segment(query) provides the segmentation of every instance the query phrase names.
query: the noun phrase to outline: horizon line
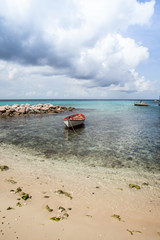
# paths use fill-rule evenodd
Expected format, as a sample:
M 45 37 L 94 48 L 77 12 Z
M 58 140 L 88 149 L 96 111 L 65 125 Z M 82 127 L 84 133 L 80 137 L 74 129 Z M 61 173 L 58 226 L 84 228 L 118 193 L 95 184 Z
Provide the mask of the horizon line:
M 69 98 L 71 99 L 63 98 L 54 98 L 56 99 L 48 98 L 30 98 L 32 99 L 26 98 L 27 99 L 22 98 L 22 99 L 21 98 L 17 99 L 0 99 L 0 101 L 49 101 L 47 100 L 56 101 L 77 100 L 81 101 L 80 100 L 84 101 L 85 100 L 87 101 L 92 100 L 90 101 L 95 100 L 158 100 L 158 98 L 152 99 L 154 98 L 83 98 L 85 99 L 79 98 Z

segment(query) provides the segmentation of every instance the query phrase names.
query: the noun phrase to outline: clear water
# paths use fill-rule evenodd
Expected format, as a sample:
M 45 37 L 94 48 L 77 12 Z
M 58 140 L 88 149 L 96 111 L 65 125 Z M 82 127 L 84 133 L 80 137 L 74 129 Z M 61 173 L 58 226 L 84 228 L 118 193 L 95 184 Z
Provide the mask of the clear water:
M 22 149 L 26 149 L 44 157 L 48 162 L 55 161 L 69 161 L 75 164 L 79 162 L 85 165 L 98 166 L 105 168 L 120 168 L 143 169 L 146 171 L 160 171 L 160 106 L 152 101 L 146 101 L 151 105 L 148 107 L 138 107 L 134 106 L 134 101 L 114 101 L 96 100 L 92 101 L 82 100 L 42 101 L 38 101 L 1 101 L 0 105 L 19 103 L 26 103 L 35 104 L 48 102 L 57 105 L 71 106 L 76 108 L 75 113 L 81 112 L 86 115 L 85 125 L 80 128 L 73 130 L 66 129 L 62 119 L 66 116 L 72 114 L 69 112 L 62 113 L 55 115 L 46 114 L 42 115 L 22 116 L 4 119 L 0 119 L 0 143 L 16 145 Z

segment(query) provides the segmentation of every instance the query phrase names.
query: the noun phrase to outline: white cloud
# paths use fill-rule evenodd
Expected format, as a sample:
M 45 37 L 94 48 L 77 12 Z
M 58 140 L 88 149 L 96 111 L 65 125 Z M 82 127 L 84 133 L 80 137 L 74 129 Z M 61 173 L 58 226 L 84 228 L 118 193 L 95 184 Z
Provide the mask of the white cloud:
M 26 91 L 28 92 L 23 92 L 24 96 L 28 98 L 30 98 L 36 96 L 37 98 L 37 94 L 36 91 Z
M 97 87 L 108 89 L 115 89 L 125 91 L 136 91 L 148 89 L 149 85 L 145 78 L 138 75 L 135 70 L 140 63 L 147 60 L 149 56 L 149 52 L 147 48 L 138 44 L 131 38 L 123 37 L 123 33 L 132 25 L 144 25 L 149 23 L 154 11 L 155 0 L 141 3 L 136 0 L 66 0 L 48 0 L 44 1 L 40 0 L 25 0 L 21 1 L 15 0 L 0 0 L 0 32 L 1 36 L 0 47 L 0 58 L 4 60 L 0 66 L 3 70 L 0 75 L 0 80 L 3 84 L 5 75 L 6 80 L 12 81 L 11 87 L 21 82 L 21 89 L 30 88 L 27 96 L 40 96 L 39 90 L 45 88 L 45 96 L 60 95 L 55 86 L 55 82 L 59 86 L 57 79 L 59 75 L 62 82 L 70 83 L 75 82 L 75 88 L 81 88 L 83 97 L 90 94 L 90 88 Z M 48 81 L 55 90 L 48 89 Z M 62 86 L 62 91 L 64 90 L 64 86 Z
M 133 39 L 128 38 L 124 38 L 118 34 L 109 34 L 107 37 L 97 42 L 93 48 L 89 48 L 85 49 L 81 52 L 80 58 L 75 61 L 74 65 L 74 69 L 75 77 L 81 79 L 90 79 L 88 86 L 93 87 L 99 86 L 106 87 L 112 85 L 120 85 L 124 86 L 125 82 L 132 82 L 137 81 L 135 77 L 132 73 L 134 68 L 142 61 L 147 59 L 149 54 L 148 53 L 148 49 L 144 47 L 137 45 Z
M 10 70 L 9 71 L 8 77 L 10 81 L 11 80 L 14 79 L 16 75 L 18 70 L 16 69 L 18 68 L 13 68 Z

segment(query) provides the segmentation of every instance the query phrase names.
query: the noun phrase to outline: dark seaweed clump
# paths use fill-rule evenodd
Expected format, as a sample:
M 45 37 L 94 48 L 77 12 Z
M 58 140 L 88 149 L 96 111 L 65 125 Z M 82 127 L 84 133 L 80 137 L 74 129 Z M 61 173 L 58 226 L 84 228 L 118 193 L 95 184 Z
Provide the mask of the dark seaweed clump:
M 0 168 L 1 171 L 5 171 L 9 170 L 9 167 L 6 165 L 1 165 Z

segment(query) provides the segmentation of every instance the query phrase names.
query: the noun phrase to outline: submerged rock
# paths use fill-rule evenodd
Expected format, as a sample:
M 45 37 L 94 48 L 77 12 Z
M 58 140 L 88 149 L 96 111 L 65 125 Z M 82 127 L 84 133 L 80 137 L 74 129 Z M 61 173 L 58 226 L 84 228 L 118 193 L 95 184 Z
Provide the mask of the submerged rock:
M 7 111 L 3 113 L 2 112 L 2 117 L 6 117 L 11 116 L 9 112 Z
M 74 107 L 70 107 L 66 110 L 71 111 L 75 110 L 75 108 Z

